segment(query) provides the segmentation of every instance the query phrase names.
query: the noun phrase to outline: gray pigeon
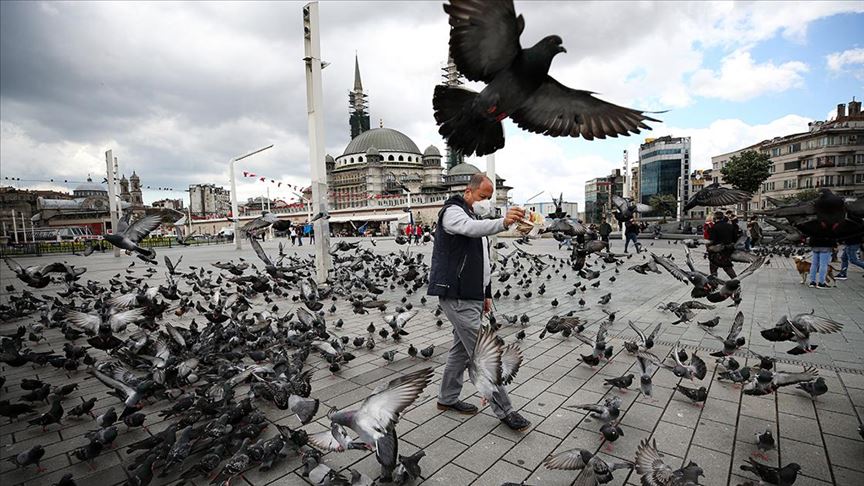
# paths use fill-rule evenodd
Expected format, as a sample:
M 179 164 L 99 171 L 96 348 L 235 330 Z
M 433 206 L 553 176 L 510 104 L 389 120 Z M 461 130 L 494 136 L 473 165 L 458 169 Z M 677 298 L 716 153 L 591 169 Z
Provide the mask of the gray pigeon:
M 636 454 L 636 472 L 642 476 L 641 482 L 645 486 L 683 486 L 698 485 L 699 477 L 704 475 L 703 469 L 691 461 L 681 469 L 673 469 L 663 461 L 663 455 L 657 450 L 656 439 L 650 444 L 647 439 L 643 439 L 637 449 Z
M 395 425 L 401 412 L 415 401 L 422 391 L 431 381 L 434 371 L 430 368 L 425 368 L 395 379 L 384 385 L 379 386 L 363 403 L 358 410 L 344 411 L 331 410 L 328 415 L 334 427 L 329 431 L 309 436 L 309 443 L 323 450 L 343 451 L 349 448 L 361 448 L 374 450 L 382 468 L 392 470 L 397 466 L 397 439 L 395 433 Z M 344 427 L 352 430 L 360 436 L 355 441 L 348 441 L 338 427 Z
M 548 469 L 571 470 L 576 470 L 580 471 L 575 482 L 578 486 L 592 486 L 609 483 L 613 480 L 613 471 L 620 469 L 633 469 L 633 463 L 618 463 L 608 464 L 601 457 L 583 449 L 574 449 L 559 453 L 546 459 L 545 465 Z

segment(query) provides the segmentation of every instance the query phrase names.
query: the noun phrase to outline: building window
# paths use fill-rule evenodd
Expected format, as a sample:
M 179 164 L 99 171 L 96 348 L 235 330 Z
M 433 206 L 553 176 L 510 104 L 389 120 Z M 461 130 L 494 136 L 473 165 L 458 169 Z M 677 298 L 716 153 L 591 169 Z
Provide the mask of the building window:
M 398 161 L 404 161 L 403 156 L 401 155 L 398 156 Z
M 394 157 L 393 155 L 389 155 L 388 157 L 388 161 L 394 161 Z
M 363 162 L 363 157 L 361 156 L 359 157 L 358 158 L 358 162 L 362 162 L 361 163 Z
M 800 151 L 801 149 L 801 145 L 800 143 L 796 143 L 794 144 L 790 144 L 788 147 L 788 153 L 796 153 Z
M 860 173 L 855 175 L 855 182 L 856 184 L 860 184 L 864 183 L 864 173 Z
M 777 156 L 781 155 L 781 148 L 777 147 L 771 149 L 771 156 Z
M 855 161 L 856 165 L 864 165 L 864 154 L 856 154 L 855 157 Z

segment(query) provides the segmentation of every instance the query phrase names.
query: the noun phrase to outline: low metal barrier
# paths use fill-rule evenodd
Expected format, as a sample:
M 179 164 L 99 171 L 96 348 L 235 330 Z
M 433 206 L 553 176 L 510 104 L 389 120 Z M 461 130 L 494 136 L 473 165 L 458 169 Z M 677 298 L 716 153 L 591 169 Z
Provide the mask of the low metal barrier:
M 15 256 L 35 256 L 55 254 L 79 254 L 84 252 L 88 246 L 93 245 L 95 252 L 103 252 L 112 251 L 112 244 L 100 240 L 90 243 L 83 241 L 75 241 L 12 243 L 0 247 L 0 257 Z M 175 238 L 156 237 L 143 240 L 139 245 L 145 248 L 168 248 L 179 246 Z M 186 242 L 191 246 L 227 244 L 234 241 L 230 238 L 218 237 L 191 239 Z

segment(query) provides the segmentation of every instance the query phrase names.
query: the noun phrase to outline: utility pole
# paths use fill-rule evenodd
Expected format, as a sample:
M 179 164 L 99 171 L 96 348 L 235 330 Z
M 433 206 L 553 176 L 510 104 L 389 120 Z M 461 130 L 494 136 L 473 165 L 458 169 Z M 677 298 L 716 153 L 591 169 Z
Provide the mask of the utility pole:
M 108 192 L 110 216 L 112 228 L 112 234 L 116 235 L 119 223 L 119 204 L 115 186 L 115 180 L 116 160 L 113 156 L 113 151 L 109 149 L 105 154 L 108 183 Z M 115 258 L 120 256 L 120 250 L 117 246 L 112 245 Z
M 317 0 L 303 6 L 304 58 L 306 76 L 310 171 L 313 208 L 316 214 L 323 212 L 327 213 L 327 198 L 326 167 L 324 157 L 324 140 L 322 86 L 322 65 L 320 47 L 319 16 L 319 6 Z M 318 283 L 325 283 L 332 268 L 332 258 L 329 252 L 330 237 L 329 232 L 329 218 L 323 217 L 314 222 L 316 274 Z
M 17 224 L 15 210 L 13 209 L 11 210 L 12 220 L 13 230 L 14 240 L 17 245 L 19 242 L 17 230 Z

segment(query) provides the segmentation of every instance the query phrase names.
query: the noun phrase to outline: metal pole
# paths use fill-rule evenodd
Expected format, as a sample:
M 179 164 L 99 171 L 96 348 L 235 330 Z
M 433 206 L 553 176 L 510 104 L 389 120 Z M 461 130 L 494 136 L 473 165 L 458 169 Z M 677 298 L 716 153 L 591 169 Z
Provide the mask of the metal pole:
M 23 241 L 26 245 L 27 241 L 26 222 L 23 211 L 21 213 L 20 211 L 22 227 Z
M 17 231 L 17 222 L 16 220 L 15 209 L 11 210 L 13 229 L 14 240 L 17 245 L 19 242 Z
M 236 162 L 252 156 L 273 147 L 275 145 L 271 144 L 267 146 L 229 160 L 229 174 L 231 185 L 231 197 L 234 240 L 236 250 L 242 250 L 241 240 L 243 239 L 239 237 L 239 220 L 237 194 L 235 175 L 235 164 Z
M 1 222 L 2 224 L 2 226 L 3 236 L 7 238 L 8 238 L 7 230 L 5 221 Z
M 625 169 L 625 181 L 623 193 L 625 198 L 631 197 L 630 193 L 631 175 L 630 165 L 629 164 L 628 151 L 625 149 L 623 153 Z M 626 241 L 625 231 L 620 227 L 621 225 L 619 223 L 619 230 L 621 230 L 621 240 Z
M 318 1 L 313 1 L 303 7 L 304 46 L 307 95 L 307 105 L 309 136 L 309 154 L 312 183 L 312 201 L 315 213 L 327 211 L 327 198 L 326 167 L 324 157 L 324 139 L 322 81 L 321 72 L 322 66 L 320 48 L 319 17 Z M 318 283 L 324 283 L 332 266 L 332 258 L 329 253 L 329 218 L 321 218 L 316 221 L 313 229 L 316 235 L 315 246 L 316 275 Z
M 269 184 L 267 187 L 267 209 L 268 213 L 271 212 L 271 204 L 270 197 Z M 274 231 L 272 225 L 270 225 L 268 233 L 269 233 L 269 236 L 272 240 L 274 237 Z
M 491 200 L 491 206 L 492 214 L 495 214 L 497 203 L 497 191 L 496 168 L 495 153 L 486 156 L 486 176 L 492 181 L 493 189 Z M 497 261 L 497 250 L 495 247 L 497 243 L 497 235 L 493 235 L 489 237 L 490 251 L 490 258 L 492 265 Z
M 119 203 L 115 189 L 115 168 L 116 160 L 113 156 L 113 151 L 108 149 L 105 153 L 108 182 L 108 190 L 110 217 L 112 226 L 112 234 L 116 235 L 119 223 Z M 118 247 L 112 245 L 115 257 L 120 257 L 120 251 Z
M 32 235 L 31 241 L 34 243 L 36 243 L 35 232 L 35 227 L 33 222 L 32 219 L 30 223 L 31 225 L 31 237 Z M 22 215 L 23 217 L 23 212 Z
M 242 250 L 242 245 L 241 240 L 239 237 L 239 222 L 237 194 L 235 175 L 235 159 L 229 159 L 229 173 L 231 189 L 231 202 L 233 226 L 233 237 L 236 250 Z

